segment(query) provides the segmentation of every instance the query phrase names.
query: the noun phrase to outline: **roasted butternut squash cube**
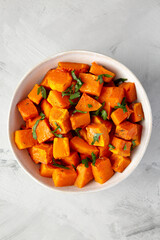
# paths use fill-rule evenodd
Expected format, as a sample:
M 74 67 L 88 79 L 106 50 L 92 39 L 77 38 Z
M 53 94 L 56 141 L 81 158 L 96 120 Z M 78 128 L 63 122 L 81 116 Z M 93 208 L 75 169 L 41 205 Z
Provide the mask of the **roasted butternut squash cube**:
M 78 174 L 75 182 L 74 185 L 80 188 L 84 187 L 87 184 L 93 179 L 93 175 L 92 170 L 91 163 L 88 164 L 88 168 L 86 168 L 84 164 L 82 164 L 82 163 L 78 165 L 77 170 L 77 174 Z
M 88 111 L 86 112 L 94 111 L 98 110 L 102 105 L 97 101 L 91 97 L 89 96 L 85 93 L 84 92 L 80 99 L 78 103 L 75 108 L 78 110 L 83 111 Z
M 43 99 L 41 103 L 41 109 L 44 113 L 47 119 L 48 118 L 49 120 L 49 115 L 52 108 L 52 105 L 45 99 Z
M 72 129 L 75 130 L 77 128 L 82 128 L 86 126 L 90 123 L 90 115 L 87 111 L 87 113 L 78 113 L 72 114 L 72 116 L 70 118 Z
M 141 103 L 132 103 L 130 106 L 133 111 L 130 117 L 131 122 L 135 122 L 133 123 L 138 122 L 144 120 L 144 114 L 143 110 L 142 105 Z
M 28 149 L 28 151 L 32 159 L 35 163 L 39 163 L 40 162 L 46 164 L 50 163 L 51 161 L 52 163 L 53 153 L 53 144 L 48 144 L 43 143 L 35 145 L 34 146 Z
M 54 165 L 41 163 L 40 170 L 40 175 L 44 177 L 52 178 L 52 176 L 53 172 L 56 167 L 52 166 Z
M 111 143 L 113 146 L 112 150 L 110 147 L 110 151 L 115 154 L 118 154 L 122 156 L 126 157 L 130 156 L 131 147 L 131 143 L 130 141 L 126 141 L 122 139 L 115 137 L 114 136 Z
M 111 118 L 115 125 L 119 125 L 121 123 L 125 120 L 128 119 L 133 111 L 126 105 L 127 112 L 124 113 L 123 109 L 121 108 L 119 108 L 112 112 L 111 117 Z
M 79 132 L 81 137 L 86 141 L 88 141 L 87 136 L 87 132 L 86 128 L 82 128 Z
M 100 124 L 104 124 L 107 129 L 108 132 L 110 132 L 112 128 L 113 125 L 112 122 L 107 120 L 103 120 L 100 116 L 93 116 L 92 119 L 92 123 Z
M 57 92 L 62 92 L 64 91 L 71 85 L 72 79 L 71 75 L 68 72 L 57 69 L 54 70 L 53 70 L 49 73 L 48 74 L 48 83 L 51 89 L 54 90 L 59 91 Z
M 116 133 L 115 131 L 116 136 L 122 138 L 126 140 L 131 140 L 136 134 L 137 136 L 137 129 L 136 124 L 134 124 L 128 121 L 124 121 L 126 122 L 123 122 L 120 124 L 116 126 Z
M 62 163 L 63 162 L 67 165 L 74 165 L 75 167 L 79 164 L 80 160 L 80 158 L 77 152 L 74 151 L 70 153 L 70 155 L 62 159 Z
M 105 111 L 106 109 L 107 115 L 107 119 L 110 119 L 110 117 L 112 109 L 111 105 L 109 101 L 109 97 L 110 97 L 112 90 L 113 92 L 113 87 L 103 87 L 101 93 L 101 94 L 98 100 L 99 100 L 100 104 L 101 103 L 105 102 L 105 104 L 103 108 Z
M 132 146 L 133 148 L 139 145 L 141 142 L 142 128 L 143 128 L 142 125 L 138 124 L 135 124 L 137 129 L 137 133 L 132 139 Z
M 50 69 L 46 74 L 42 81 L 40 85 L 43 86 L 48 89 L 51 89 L 49 85 L 48 80 L 49 79 L 52 72 L 53 71 L 56 69 Z
M 41 116 L 40 115 L 34 118 L 28 119 L 26 122 L 26 128 L 29 129 L 27 128 L 32 128 L 35 124 L 37 120 L 41 119 Z
M 111 107 L 114 108 L 119 103 L 121 104 L 122 101 L 125 96 L 123 88 L 117 87 L 112 87 L 112 90 L 110 95 L 108 99 L 109 102 Z
M 15 142 L 18 148 L 21 149 L 25 149 L 31 147 L 36 144 L 37 144 L 37 140 L 34 139 L 32 133 L 32 129 L 29 129 L 25 130 L 19 130 L 15 131 Z
M 98 78 L 99 77 L 91 74 L 85 73 L 80 73 L 79 76 L 81 79 L 83 83 L 82 87 L 80 89 L 81 92 L 86 93 L 93 95 L 100 96 L 103 85 L 104 84 L 99 82 L 101 81 L 97 81 Z
M 57 130 L 57 133 L 65 134 L 69 132 L 71 129 L 71 125 L 70 120 L 69 113 L 67 109 L 61 109 L 55 108 L 53 107 L 50 112 L 49 119 L 49 121 L 54 130 L 57 128 L 57 123 L 60 128 L 60 129 Z
M 56 138 L 55 136 L 53 144 L 53 155 L 55 159 L 62 159 L 69 156 L 70 155 L 70 151 L 69 140 L 67 137 L 61 138 Z
M 108 180 L 114 175 L 114 171 L 112 169 L 111 163 L 109 159 L 105 157 L 101 158 L 100 158 L 96 160 L 95 167 L 92 163 L 91 167 L 92 165 L 92 170 L 95 181 L 101 184 L 105 183 Z
M 36 107 L 30 99 L 27 98 L 21 101 L 17 104 L 18 109 L 24 121 L 29 120 L 27 119 L 33 118 L 37 116 L 38 116 L 38 112 Z
M 136 100 L 137 99 L 137 95 L 136 90 L 135 83 L 129 82 L 125 82 L 121 84 L 120 83 L 119 87 L 124 89 L 126 98 L 126 101 L 130 103 Z
M 70 105 L 69 98 L 70 97 L 66 96 L 62 97 L 62 94 L 59 92 L 55 90 L 51 90 L 49 93 L 47 100 L 53 107 L 55 106 L 59 108 L 69 108 Z
M 89 65 L 87 64 L 82 63 L 66 62 L 59 62 L 58 65 L 58 67 L 66 71 L 70 71 L 68 72 L 75 70 L 76 74 L 80 73 L 81 72 L 83 73 L 88 72 L 89 68 Z
M 73 185 L 77 177 L 77 173 L 76 172 L 72 166 L 68 166 L 66 167 L 70 169 L 68 169 L 58 168 L 54 169 L 52 176 L 52 177 L 55 187 L 58 187 L 69 186 Z
M 98 63 L 93 62 L 90 69 L 90 73 L 91 73 L 98 76 L 98 75 L 105 74 L 111 75 L 113 77 L 103 77 L 104 82 L 109 82 L 115 77 L 115 73 L 112 72 L 108 70 L 102 66 L 97 64 Z
M 112 166 L 112 168 L 115 172 L 119 172 L 122 173 L 125 169 L 131 162 L 130 158 L 115 154 L 112 154 L 110 158 Z
M 52 135 L 51 130 L 48 120 L 45 118 L 44 120 L 40 120 L 36 129 L 36 133 L 38 142 L 40 143 L 44 142 L 48 140 L 52 137 L 53 137 L 53 133 Z
M 89 145 L 87 142 L 80 138 L 76 136 L 74 137 L 70 140 L 70 145 L 71 149 L 83 154 L 84 154 L 88 153 L 86 154 L 91 155 L 92 153 L 92 152 L 97 156 L 99 152 L 99 149 L 98 151 L 97 147 Z
M 95 124 L 93 123 L 91 124 L 86 127 L 87 132 L 87 136 L 88 142 L 90 145 L 98 146 L 102 146 L 103 147 L 108 145 L 109 143 L 109 136 L 107 128 L 106 129 L 105 125 L 101 124 Z
M 43 98 L 41 92 L 38 94 L 38 88 L 41 87 L 37 84 L 35 84 L 35 85 L 28 95 L 28 98 L 33 102 L 38 105 L 42 99 Z

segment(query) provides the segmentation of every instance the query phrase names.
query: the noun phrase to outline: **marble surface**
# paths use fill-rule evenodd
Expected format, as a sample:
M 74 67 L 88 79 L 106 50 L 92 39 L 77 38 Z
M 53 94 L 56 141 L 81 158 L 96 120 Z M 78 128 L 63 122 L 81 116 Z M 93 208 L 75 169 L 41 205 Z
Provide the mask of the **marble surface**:
M 160 0 L 115 0 L 111 1 L 103 0 L 77 0 L 73 1 L 69 0 L 44 0 L 26 0 L 0 0 L 0 107 L 1 111 L 0 124 L 0 240 L 47 240 L 51 239 L 58 240 L 108 240 L 156 240 L 160 239 L 160 120 L 160 33 L 159 29 L 160 17 Z M 74 49 L 80 49 L 94 51 L 108 55 L 120 61 L 133 71 L 143 84 L 151 103 L 153 115 L 153 130 L 151 140 L 147 150 L 139 166 L 130 177 L 116 187 L 102 192 L 78 195 L 55 192 L 44 188 L 35 182 L 19 167 L 10 149 L 7 134 L 7 120 L 10 101 L 16 86 L 24 74 L 34 66 L 49 56 L 59 52 Z

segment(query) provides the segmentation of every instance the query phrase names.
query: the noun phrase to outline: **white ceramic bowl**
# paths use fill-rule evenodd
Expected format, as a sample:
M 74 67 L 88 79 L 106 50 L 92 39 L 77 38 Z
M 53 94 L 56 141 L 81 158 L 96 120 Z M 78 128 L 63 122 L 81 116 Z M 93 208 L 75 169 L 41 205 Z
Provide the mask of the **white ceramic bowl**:
M 20 82 L 16 89 L 11 103 L 9 117 L 9 136 L 11 147 L 16 158 L 18 162 L 27 173 L 35 180 L 42 185 L 54 190 L 66 192 L 76 192 L 74 193 L 97 191 L 109 188 L 119 183 L 130 175 L 137 166 L 141 160 L 145 152 L 148 145 L 151 134 L 152 126 L 152 117 L 150 104 L 147 96 L 141 84 L 134 74 L 127 68 L 123 65 L 117 61 L 111 58 L 97 53 L 85 51 L 71 51 L 58 54 L 45 61 L 41 63 L 30 71 Z M 16 146 L 14 140 L 14 134 L 15 130 L 19 129 L 23 121 L 21 116 L 17 109 L 16 105 L 20 100 L 24 99 L 36 83 L 40 83 L 45 75 L 49 69 L 57 67 L 58 61 L 78 62 L 83 63 L 90 64 L 94 61 L 104 66 L 115 73 L 117 78 L 121 77 L 123 78 L 127 78 L 129 82 L 134 82 L 137 90 L 138 100 L 142 103 L 145 116 L 145 120 L 142 121 L 143 129 L 141 143 L 137 148 L 133 151 L 131 164 L 125 169 L 123 173 L 117 173 L 108 181 L 102 185 L 97 183 L 93 181 L 81 189 L 73 186 L 68 187 L 56 188 L 54 186 L 52 179 L 45 178 L 40 176 L 39 171 L 39 167 L 33 162 L 28 154 L 27 150 L 19 150 Z

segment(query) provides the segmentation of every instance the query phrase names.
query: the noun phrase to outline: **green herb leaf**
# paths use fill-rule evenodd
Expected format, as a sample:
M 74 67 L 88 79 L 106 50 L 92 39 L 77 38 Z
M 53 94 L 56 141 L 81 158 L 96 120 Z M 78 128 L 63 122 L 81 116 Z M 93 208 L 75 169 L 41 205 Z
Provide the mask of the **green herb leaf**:
M 132 145 L 135 146 L 136 146 L 136 145 L 135 141 L 137 140 L 132 140 Z
M 57 127 L 54 131 L 50 131 L 53 135 L 54 133 L 54 136 L 59 138 L 63 138 L 63 135 L 62 134 L 58 134 L 55 132 L 59 129 L 60 132 L 61 130 L 61 129 L 59 125 L 55 122 L 54 122 Z
M 93 139 L 92 143 L 91 144 L 91 145 L 95 145 L 94 144 L 96 141 L 99 142 L 99 136 L 103 134 L 104 133 L 95 133 Z
M 110 152 L 112 150 L 116 148 L 111 144 L 108 145 L 109 147 Z
M 71 105 L 75 106 L 76 105 L 78 104 L 76 103 L 75 103 L 69 99 L 68 99 Z
M 98 75 L 98 77 L 96 81 L 100 81 L 100 85 L 101 84 L 105 81 L 103 81 L 103 77 L 108 77 L 109 78 L 114 76 L 107 74 L 100 74 L 102 75 Z
M 87 169 L 89 167 L 88 163 L 90 160 L 88 157 L 84 159 L 82 159 L 82 164 L 84 164 Z
M 105 104 L 105 102 L 103 102 L 101 107 L 97 110 L 92 112 L 93 117 L 94 116 L 98 116 L 100 112 L 104 106 Z
M 101 118 L 102 116 L 103 120 L 106 120 L 108 116 L 107 112 L 105 111 L 107 110 L 102 109 L 101 114 Z
M 122 83 L 128 80 L 128 79 L 123 78 L 119 78 L 119 79 L 114 80 L 115 85 L 119 85 L 117 84 Z
M 95 166 L 96 160 L 96 155 L 92 152 L 91 154 L 92 158 L 92 162 L 93 166 Z
M 87 113 L 87 111 L 83 111 L 75 109 L 73 112 L 73 114 L 78 112 L 79 113 Z
M 39 93 L 41 92 L 43 98 L 46 99 L 46 89 L 42 86 L 40 86 L 37 90 L 37 95 L 41 94 Z
M 53 133 L 55 137 L 59 138 L 63 138 L 63 135 L 61 134 Z
M 127 149 L 127 145 L 125 144 L 124 146 L 124 150 L 126 150 Z
M 76 166 L 72 164 L 73 167 L 76 172 Z
M 97 101 L 99 97 L 98 96 L 94 96 L 94 97 Z
M 63 165 L 59 164 L 55 162 L 54 158 L 51 160 L 53 161 L 52 165 L 60 168 L 67 169 L 71 169 Z
M 32 129 L 32 134 L 34 139 L 36 140 L 37 139 L 36 130 L 37 127 L 40 121 L 40 120 L 44 120 L 45 118 L 45 114 L 41 112 L 40 114 L 41 118 L 36 121 Z
M 59 128 L 59 131 L 61 131 L 61 129 L 59 125 L 58 126 L 57 122 L 54 122 L 57 127 L 54 131 L 56 132 Z
M 73 85 L 74 87 L 73 83 L 71 86 L 66 89 L 66 90 L 62 92 L 62 97 L 66 96 L 66 95 L 70 96 L 73 92 Z
M 81 87 L 83 84 L 83 83 L 79 77 L 78 79 L 75 73 L 75 70 L 74 70 L 72 71 L 71 72 L 72 78 L 77 81 L 76 85 L 75 86 L 75 92 L 78 92 Z
M 127 98 L 124 97 L 121 104 L 119 103 L 116 104 L 118 105 L 113 108 L 116 109 L 121 108 L 122 109 L 124 113 L 128 112 L 126 106 L 125 99 Z
M 79 131 L 83 128 L 78 128 L 76 129 L 75 130 L 75 131 L 79 138 L 81 138 Z
M 72 100 L 80 97 L 80 92 L 76 92 L 76 93 L 70 95 L 70 100 Z
M 92 104 L 88 104 L 88 107 L 91 108 L 94 106 Z

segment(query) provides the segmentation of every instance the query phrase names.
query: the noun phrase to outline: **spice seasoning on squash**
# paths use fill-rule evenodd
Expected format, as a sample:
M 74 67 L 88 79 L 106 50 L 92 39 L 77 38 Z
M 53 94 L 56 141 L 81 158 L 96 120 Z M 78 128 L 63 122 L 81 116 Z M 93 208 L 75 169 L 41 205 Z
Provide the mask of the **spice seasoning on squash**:
M 32 159 L 36 164 L 40 164 L 40 175 L 44 177 L 52 178 L 54 183 L 55 187 L 74 186 L 81 188 L 87 184 L 94 178 L 96 182 L 102 184 L 107 181 L 113 176 L 114 172 L 122 173 L 131 162 L 130 156 L 133 149 L 140 144 L 142 131 L 142 125 L 136 123 L 144 119 L 142 104 L 133 102 L 137 99 L 136 87 L 134 83 L 128 82 L 126 78 L 121 78 L 114 80 L 115 74 L 104 67 L 94 62 L 92 63 L 91 67 L 87 64 L 80 63 L 60 62 L 57 68 L 48 71 L 40 85 L 36 84 L 28 95 L 28 97 L 17 104 L 18 109 L 24 121 L 22 129 L 15 131 L 15 143 L 19 149 L 27 149 Z

